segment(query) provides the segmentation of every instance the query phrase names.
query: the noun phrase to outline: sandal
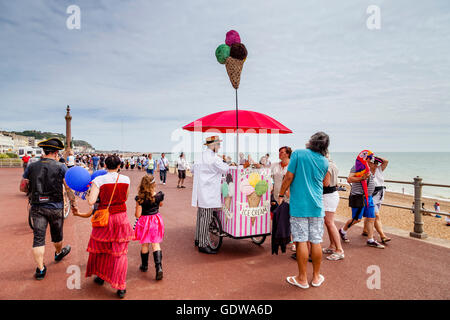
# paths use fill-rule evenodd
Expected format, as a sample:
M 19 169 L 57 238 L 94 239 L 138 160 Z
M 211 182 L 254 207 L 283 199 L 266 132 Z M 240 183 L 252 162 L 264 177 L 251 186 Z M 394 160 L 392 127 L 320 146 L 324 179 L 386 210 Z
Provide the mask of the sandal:
M 336 261 L 344 259 L 344 253 L 341 253 L 335 252 L 326 258 L 331 261 Z
M 368 235 L 368 233 L 364 231 L 363 231 L 361 235 L 367 237 Z
M 335 250 L 330 248 L 323 248 L 322 251 L 324 254 L 334 254 L 335 252 Z
M 320 281 L 319 279 L 319 283 L 315 284 L 316 283 L 311 282 L 311 285 L 314 287 L 320 287 L 324 281 L 325 280 L 324 276 L 320 274 L 319 277 Z
M 295 276 L 289 276 L 291 277 L 287 277 L 286 280 L 289 284 L 299 287 L 303 289 L 307 289 L 309 288 L 309 284 L 303 285 L 301 284 L 296 281 Z M 320 282 L 319 286 L 321 284 Z
M 383 238 L 381 238 L 381 242 L 385 244 L 393 239 L 386 237 Z

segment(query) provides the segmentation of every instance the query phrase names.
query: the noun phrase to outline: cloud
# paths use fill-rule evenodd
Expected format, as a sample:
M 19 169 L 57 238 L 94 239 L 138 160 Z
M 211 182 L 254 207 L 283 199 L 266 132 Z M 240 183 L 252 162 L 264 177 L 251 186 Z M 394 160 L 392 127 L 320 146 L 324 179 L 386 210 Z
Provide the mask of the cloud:
M 186 3 L 174 1 L 17 1 L 0 3 L 0 40 L 7 44 L 0 53 L 0 128 L 12 130 L 34 129 L 48 131 L 64 132 L 65 107 L 68 103 L 72 107 L 74 137 L 88 141 L 98 148 L 115 150 L 125 144 L 128 150 L 170 150 L 175 143 L 169 139 L 174 130 L 206 114 L 234 108 L 235 97 L 224 67 L 215 61 L 214 52 L 229 29 L 237 29 L 250 52 L 243 71 L 239 93 L 239 101 L 242 108 L 269 114 L 293 130 L 295 134 L 280 136 L 280 143 L 300 148 L 312 133 L 321 129 L 332 134 L 332 148 L 336 151 L 353 151 L 368 143 L 386 151 L 449 151 L 448 138 L 450 63 L 450 33 L 450 4 L 445 0 L 429 2 L 387 1 L 284 1 L 273 2 L 243 1 L 211 2 L 199 0 Z M 373 4 L 381 7 L 381 30 L 373 31 L 366 29 L 366 7 Z M 81 30 L 67 30 L 65 23 L 67 18 L 66 9 L 71 3 L 81 7 Z

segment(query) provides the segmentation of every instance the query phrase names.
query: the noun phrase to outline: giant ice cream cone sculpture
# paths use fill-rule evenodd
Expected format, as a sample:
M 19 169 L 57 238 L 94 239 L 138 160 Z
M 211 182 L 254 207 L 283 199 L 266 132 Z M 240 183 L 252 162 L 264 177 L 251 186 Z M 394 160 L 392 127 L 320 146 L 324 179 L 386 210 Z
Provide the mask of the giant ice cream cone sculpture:
M 230 81 L 232 85 L 235 89 L 238 89 L 240 82 L 240 78 L 243 66 L 244 61 L 243 60 L 239 60 L 231 57 L 228 57 L 225 64 L 226 68 Z
M 230 30 L 226 35 L 225 44 L 222 44 L 216 49 L 215 54 L 218 62 L 225 65 L 231 83 L 234 88 L 238 89 L 240 82 L 240 78 L 243 67 L 244 62 L 246 59 L 248 53 L 245 45 L 241 43 L 240 35 L 234 30 Z

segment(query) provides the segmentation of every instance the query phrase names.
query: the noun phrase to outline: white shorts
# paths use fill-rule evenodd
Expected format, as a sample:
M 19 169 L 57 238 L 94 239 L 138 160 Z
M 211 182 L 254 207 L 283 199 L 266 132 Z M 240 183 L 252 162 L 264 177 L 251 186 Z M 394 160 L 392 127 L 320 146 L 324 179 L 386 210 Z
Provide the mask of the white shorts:
M 380 192 L 373 196 L 373 201 L 375 209 L 375 213 L 378 213 L 380 211 L 382 202 L 383 202 L 384 198 L 384 190 Z
M 325 194 L 323 194 L 323 201 L 324 211 L 332 212 L 336 212 L 339 202 L 339 195 L 338 191 L 334 191 L 336 192 Z

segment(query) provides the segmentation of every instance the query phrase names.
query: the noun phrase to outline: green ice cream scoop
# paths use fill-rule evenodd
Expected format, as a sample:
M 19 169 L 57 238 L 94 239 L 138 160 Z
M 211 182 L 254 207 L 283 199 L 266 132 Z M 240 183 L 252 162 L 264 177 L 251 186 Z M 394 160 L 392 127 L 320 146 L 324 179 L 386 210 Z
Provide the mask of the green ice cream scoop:
M 222 182 L 222 186 L 221 188 L 222 194 L 224 198 L 227 197 L 229 192 L 228 191 L 228 184 L 224 182 L 223 184 Z
M 268 185 L 267 181 L 263 180 L 260 180 L 255 186 L 255 191 L 258 196 L 262 196 L 268 189 Z

